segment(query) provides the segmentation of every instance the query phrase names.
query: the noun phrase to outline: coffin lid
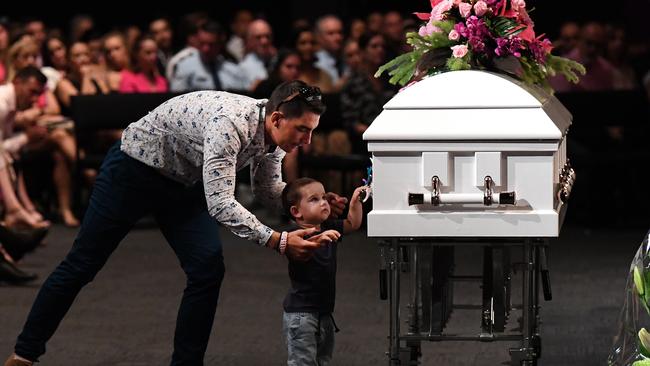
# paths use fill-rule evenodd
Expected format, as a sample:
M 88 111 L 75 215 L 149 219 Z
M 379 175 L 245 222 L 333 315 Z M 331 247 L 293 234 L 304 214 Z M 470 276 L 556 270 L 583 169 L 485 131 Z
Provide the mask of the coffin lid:
M 556 98 L 538 87 L 528 85 L 508 76 L 491 72 L 470 70 L 441 73 L 427 78 L 404 89 L 384 105 L 384 109 L 363 135 L 364 140 L 374 141 L 385 140 L 558 140 L 563 137 L 571 123 L 571 114 Z

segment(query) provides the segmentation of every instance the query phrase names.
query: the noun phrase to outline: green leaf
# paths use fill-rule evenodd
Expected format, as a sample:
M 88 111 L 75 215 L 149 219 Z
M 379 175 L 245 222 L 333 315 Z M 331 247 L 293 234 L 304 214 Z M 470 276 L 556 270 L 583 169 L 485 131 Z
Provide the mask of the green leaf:
M 650 334 L 645 328 L 641 328 L 638 333 L 639 344 L 639 350 L 642 355 L 646 357 L 650 357 L 650 353 L 647 348 L 650 348 Z
M 414 57 L 418 52 L 412 51 L 413 52 L 406 53 L 397 57 L 385 64 L 379 67 L 377 71 L 374 76 L 377 77 L 381 76 L 381 74 L 387 70 L 402 67 L 404 63 L 410 62 L 412 58 L 416 59 L 420 57 Z
M 503 37 L 507 37 L 515 35 L 523 31 L 526 28 L 521 26 L 515 19 L 503 17 L 496 17 L 496 20 L 491 22 L 491 26 L 495 31 L 498 36 Z
M 636 290 L 638 295 L 643 298 L 645 291 L 644 281 L 638 266 L 634 266 L 633 273 L 633 277 L 635 285 Z
M 577 73 L 583 75 L 587 72 L 583 65 L 575 61 L 565 58 L 552 55 L 548 55 L 546 62 L 546 65 L 548 76 L 555 76 L 556 74 L 560 74 L 564 76 L 567 80 L 574 83 L 578 83 L 579 79 Z

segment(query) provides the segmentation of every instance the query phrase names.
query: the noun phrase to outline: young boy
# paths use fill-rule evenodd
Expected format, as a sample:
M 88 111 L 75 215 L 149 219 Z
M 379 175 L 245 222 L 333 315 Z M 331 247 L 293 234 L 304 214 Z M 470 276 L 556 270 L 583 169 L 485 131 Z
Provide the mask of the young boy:
M 291 288 L 284 301 L 283 332 L 286 338 L 288 350 L 288 366 L 324 366 L 329 364 L 332 356 L 334 344 L 334 330 L 338 331 L 332 316 L 335 299 L 335 284 L 337 243 L 343 235 L 359 229 L 362 219 L 362 205 L 359 197 L 362 191 L 370 189 L 366 185 L 355 190 L 351 199 L 347 219 L 328 219 L 330 210 L 323 184 L 311 178 L 300 178 L 287 185 L 282 193 L 282 201 L 285 210 L 299 228 L 317 228 L 317 234 L 332 242 L 316 250 L 312 258 L 305 262 L 289 260 L 289 273 L 291 281 Z

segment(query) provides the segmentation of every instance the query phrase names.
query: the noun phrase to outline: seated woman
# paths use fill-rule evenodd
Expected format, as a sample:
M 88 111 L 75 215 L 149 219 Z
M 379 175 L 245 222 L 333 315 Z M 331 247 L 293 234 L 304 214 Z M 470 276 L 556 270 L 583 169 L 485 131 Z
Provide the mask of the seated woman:
M 38 229 L 50 227 L 50 223 L 38 212 L 26 191 L 22 175 L 17 175 L 12 167 L 13 160 L 12 155 L 17 153 L 18 151 L 29 139 L 21 136 L 14 136 L 16 137 L 4 140 L 0 149 L 0 192 L 4 206 L 4 216 L 3 225 L 8 228 L 23 229 Z
M 358 44 L 361 55 L 361 63 L 356 70 L 352 71 L 348 80 L 341 91 L 341 109 L 343 121 L 349 133 L 353 153 L 367 154 L 367 148 L 362 139 L 363 134 L 370 124 L 381 112 L 385 103 L 393 97 L 397 90 L 388 81 L 385 77 L 375 78 L 374 73 L 385 61 L 385 42 L 383 36 L 378 33 L 366 33 L 359 38 Z
M 158 48 L 154 39 L 149 36 L 141 36 L 134 42 L 131 54 L 132 60 L 132 70 L 122 69 L 120 81 L 118 92 L 122 93 L 161 93 L 170 91 L 166 79 L 160 73 L 158 67 Z
M 43 43 L 41 52 L 43 65 L 41 69 L 48 79 L 48 90 L 55 91 L 61 79 L 65 77 L 68 71 L 68 66 L 67 47 L 63 39 L 59 36 L 52 35 L 47 37 Z
M 300 73 L 298 79 L 315 86 L 319 87 L 323 93 L 330 93 L 336 91 L 336 89 L 329 74 L 315 65 L 316 59 L 316 51 L 317 44 L 315 36 L 311 28 L 300 28 L 295 31 L 293 39 L 293 46 L 298 52 L 301 58 L 301 62 Z
M 64 110 L 64 115 L 69 115 L 68 111 L 71 105 L 71 96 L 84 95 L 105 94 L 109 92 L 108 87 L 105 82 L 97 72 L 97 67 L 91 64 L 90 51 L 89 46 L 83 42 L 76 42 L 71 45 L 69 52 L 69 62 L 70 68 L 65 78 L 61 80 L 55 92 L 58 100 Z
M 289 49 L 281 49 L 272 63 L 268 78 L 257 83 L 253 88 L 253 96 L 256 98 L 268 98 L 273 90 L 283 82 L 297 80 L 299 77 L 299 70 L 301 66 L 301 60 L 299 55 L 295 50 Z
M 103 44 L 106 62 L 105 81 L 110 91 L 118 92 L 120 87 L 122 71 L 130 69 L 130 54 L 125 37 L 122 33 L 117 32 L 113 32 L 106 35 L 103 40 Z

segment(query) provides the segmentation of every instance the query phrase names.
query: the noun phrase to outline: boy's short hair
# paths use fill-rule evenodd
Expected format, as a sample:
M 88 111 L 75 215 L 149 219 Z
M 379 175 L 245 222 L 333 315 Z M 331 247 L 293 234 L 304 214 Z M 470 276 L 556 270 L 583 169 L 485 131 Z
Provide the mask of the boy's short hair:
M 302 177 L 304 178 L 299 178 L 289 183 L 287 183 L 283 190 L 281 195 L 284 214 L 285 213 L 289 218 L 294 219 L 290 211 L 291 207 L 295 205 L 300 201 L 301 197 L 300 189 L 303 187 L 313 183 L 321 183 L 314 179 L 307 177 Z
M 321 99 L 320 89 L 310 86 L 301 80 L 285 81 L 275 88 L 268 100 L 266 104 L 266 114 L 269 115 L 278 109 L 288 118 L 296 118 L 301 117 L 304 113 L 308 111 L 321 116 L 325 111 L 326 107 Z

